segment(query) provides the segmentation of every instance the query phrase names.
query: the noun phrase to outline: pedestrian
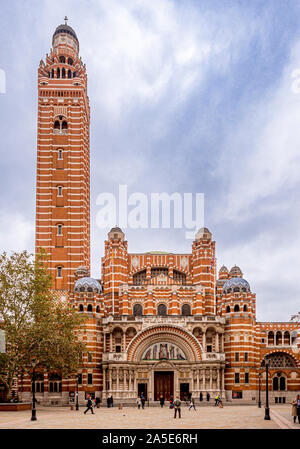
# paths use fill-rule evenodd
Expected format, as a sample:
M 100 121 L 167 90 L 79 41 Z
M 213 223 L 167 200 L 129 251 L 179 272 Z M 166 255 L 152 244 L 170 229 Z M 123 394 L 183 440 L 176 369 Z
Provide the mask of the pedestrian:
M 110 406 L 113 407 L 114 407 L 113 397 L 111 394 L 110 401 Z
M 169 407 L 171 410 L 174 406 L 173 396 L 172 395 L 170 396 L 169 405 L 170 403 Z
M 141 403 L 141 399 L 139 396 L 136 401 L 138 409 L 140 409 Z
M 201 403 L 203 400 L 203 394 L 204 393 L 200 392 L 200 396 L 199 399 Z
M 84 412 L 85 415 L 89 409 L 90 411 L 91 409 L 91 413 L 94 414 L 93 408 L 93 404 L 90 396 L 88 396 L 87 404 L 87 408 Z
M 163 394 L 161 394 L 160 397 L 159 401 L 160 400 L 161 409 L 162 408 L 163 408 L 165 400 Z
M 189 412 L 191 408 L 195 408 L 194 409 L 196 412 L 195 402 L 194 398 L 191 397 L 190 401 Z
M 144 409 L 146 399 L 145 398 L 144 393 L 141 393 L 141 397 L 142 409 Z
M 180 419 L 181 417 L 181 402 L 178 396 L 176 396 L 176 398 L 174 402 L 174 419 L 176 419 L 177 413 L 177 411 Z
M 207 391 L 206 399 L 207 397 L 207 402 L 211 401 L 210 400 L 210 395 Z
M 218 406 L 219 404 L 219 395 L 217 394 L 215 398 L 215 404 L 213 405 Z
M 292 406 L 292 411 L 291 415 L 292 413 L 294 423 L 296 422 L 297 412 L 297 397 L 291 402 Z
M 296 399 L 297 403 L 297 411 L 298 421 L 300 425 L 300 395 L 298 394 Z
M 100 403 L 101 401 L 99 397 L 96 397 L 95 402 L 96 407 L 99 408 L 100 408 Z
M 188 401 L 190 402 L 191 401 L 192 393 L 189 392 L 187 396 Z
M 110 408 L 110 397 L 108 397 L 107 400 L 107 407 Z

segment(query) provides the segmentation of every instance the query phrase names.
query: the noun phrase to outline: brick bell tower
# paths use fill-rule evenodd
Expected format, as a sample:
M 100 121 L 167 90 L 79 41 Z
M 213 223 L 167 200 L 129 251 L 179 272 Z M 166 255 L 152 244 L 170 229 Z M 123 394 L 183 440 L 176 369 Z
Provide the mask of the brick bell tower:
M 74 273 L 78 266 L 84 266 L 90 271 L 90 139 L 89 135 L 90 119 L 89 99 L 87 93 L 87 81 L 86 68 L 79 56 L 79 42 L 75 32 L 67 23 L 67 17 L 65 23 L 57 27 L 52 37 L 52 48 L 46 56 L 45 61 L 41 60 L 38 71 L 38 117 L 37 140 L 37 179 L 36 202 L 36 254 L 42 247 L 47 251 L 52 278 L 52 289 L 70 290 L 74 282 Z

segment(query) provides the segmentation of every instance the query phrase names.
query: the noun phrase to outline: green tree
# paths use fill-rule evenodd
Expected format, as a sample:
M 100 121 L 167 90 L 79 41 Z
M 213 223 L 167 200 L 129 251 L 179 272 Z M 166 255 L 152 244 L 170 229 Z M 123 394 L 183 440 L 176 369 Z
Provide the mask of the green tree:
M 14 253 L 10 256 L 5 253 L 0 254 L 0 328 L 5 331 L 6 341 L 6 354 L 0 354 L 0 381 L 5 387 L 4 401 L 10 399 L 12 390 L 13 380 L 19 373 L 31 373 L 31 359 L 35 358 L 45 371 L 56 371 L 65 378 L 71 377 L 77 371 L 82 353 L 85 349 L 85 345 L 76 339 L 76 332 L 84 323 L 83 316 L 75 311 L 69 303 L 58 298 L 54 291 L 50 289 L 51 283 L 51 277 L 45 265 L 46 257 L 44 251 L 34 259 L 32 255 L 24 251 L 20 253 Z

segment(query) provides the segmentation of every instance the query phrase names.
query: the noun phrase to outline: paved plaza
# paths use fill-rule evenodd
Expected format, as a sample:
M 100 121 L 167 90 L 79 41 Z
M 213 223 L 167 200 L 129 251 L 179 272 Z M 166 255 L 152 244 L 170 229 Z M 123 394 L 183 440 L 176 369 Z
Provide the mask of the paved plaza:
M 121 411 L 117 408 L 101 408 L 95 410 L 95 415 L 88 414 L 84 415 L 85 408 L 81 407 L 79 411 L 72 411 L 66 407 L 38 407 L 37 412 L 38 420 L 34 422 L 30 421 L 31 411 L 9 412 L 0 412 L 0 429 L 134 429 L 232 429 L 300 429 L 300 424 L 293 424 L 291 414 L 291 407 L 287 405 L 276 405 L 271 408 L 271 421 L 264 420 L 264 408 L 260 409 L 256 406 L 237 406 L 225 405 L 223 409 L 214 406 L 198 407 L 196 411 L 189 411 L 186 405 L 182 409 L 182 418 L 174 420 L 174 411 L 166 407 L 162 409 L 158 407 L 147 407 L 143 410 L 135 408 L 125 408 Z

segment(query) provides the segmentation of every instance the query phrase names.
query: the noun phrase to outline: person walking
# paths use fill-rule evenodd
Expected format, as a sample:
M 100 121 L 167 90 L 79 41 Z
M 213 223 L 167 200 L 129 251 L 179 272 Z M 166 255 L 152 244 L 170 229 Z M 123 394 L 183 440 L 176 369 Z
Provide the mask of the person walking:
M 296 423 L 297 411 L 297 397 L 291 402 L 292 406 L 292 411 L 291 415 L 292 413 L 294 423 Z
M 113 407 L 114 407 L 113 397 L 111 394 L 110 401 L 110 406 Z
M 160 400 L 160 404 L 161 408 L 163 408 L 165 400 L 163 394 L 161 394 L 159 400 Z
M 297 403 L 296 408 L 297 406 L 297 413 L 299 425 L 300 423 L 300 395 L 298 394 L 296 399 Z
M 88 396 L 87 404 L 87 408 L 84 412 L 85 415 L 89 409 L 90 411 L 91 409 L 91 413 L 94 414 L 93 408 L 93 404 L 90 396 Z
M 140 409 L 142 402 L 141 404 L 141 399 L 139 396 L 136 401 L 138 409 Z
M 201 391 L 200 394 L 199 399 L 201 403 L 203 400 L 203 394 Z
M 107 407 L 110 408 L 110 397 L 108 397 L 107 400 Z
M 170 404 L 169 408 L 171 409 L 175 406 L 174 405 L 173 395 L 170 396 L 169 404 Z
M 143 410 L 145 406 L 145 402 L 146 400 L 144 394 L 145 393 L 141 393 L 141 400 L 142 408 Z
M 219 401 L 220 397 L 218 393 L 215 398 L 215 404 L 213 405 L 218 406 L 219 405 Z
M 189 410 L 190 412 L 191 408 L 195 408 L 194 409 L 196 412 L 195 401 L 193 397 L 191 397 L 190 402 Z
M 178 396 L 176 396 L 176 398 L 174 402 L 174 419 L 176 419 L 177 413 L 177 411 L 180 419 L 181 417 L 181 402 Z
M 210 393 L 209 395 L 208 391 L 206 397 L 208 403 L 210 400 Z
M 99 408 L 100 408 L 100 405 L 101 401 L 99 397 L 96 397 L 95 402 L 96 407 Z

